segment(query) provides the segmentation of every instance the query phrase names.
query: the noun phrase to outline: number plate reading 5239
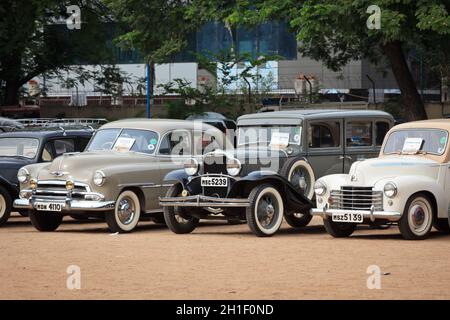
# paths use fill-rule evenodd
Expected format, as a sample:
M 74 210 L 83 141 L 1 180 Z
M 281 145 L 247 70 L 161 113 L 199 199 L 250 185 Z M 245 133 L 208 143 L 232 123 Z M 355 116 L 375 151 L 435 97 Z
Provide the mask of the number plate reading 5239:
M 227 187 L 228 185 L 228 179 L 224 177 L 202 177 L 201 180 L 201 186 L 204 187 Z

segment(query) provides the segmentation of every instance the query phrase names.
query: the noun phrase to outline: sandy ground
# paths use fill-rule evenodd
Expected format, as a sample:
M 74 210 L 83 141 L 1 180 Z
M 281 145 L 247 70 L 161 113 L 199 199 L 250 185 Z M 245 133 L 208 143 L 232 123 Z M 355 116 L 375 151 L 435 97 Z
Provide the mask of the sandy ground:
M 314 219 L 310 226 L 303 230 L 295 230 L 286 225 L 272 238 L 255 238 L 245 224 L 232 226 L 219 223 L 204 223 L 191 235 L 176 235 L 162 227 L 149 222 L 143 222 L 135 233 L 123 235 L 110 235 L 104 223 L 78 223 L 69 218 L 55 233 L 40 233 L 31 226 L 27 219 L 15 215 L 8 224 L 0 228 L 0 299 L 413 299 L 450 299 L 450 236 L 434 232 L 429 240 L 418 242 L 404 241 L 400 237 L 397 227 L 386 230 L 370 230 L 362 227 L 349 239 L 333 239 L 324 231 L 320 219 Z M 371 290 L 367 289 L 367 268 L 371 265 L 379 266 L 383 274 L 381 278 L 381 290 Z M 67 290 L 67 267 L 74 264 L 81 268 L 81 290 Z

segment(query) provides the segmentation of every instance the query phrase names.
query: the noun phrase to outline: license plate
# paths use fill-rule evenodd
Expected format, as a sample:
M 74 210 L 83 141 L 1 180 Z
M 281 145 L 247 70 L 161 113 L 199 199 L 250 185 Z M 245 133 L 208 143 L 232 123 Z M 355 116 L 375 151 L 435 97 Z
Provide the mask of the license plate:
M 353 223 L 362 223 L 363 221 L 363 215 L 358 213 L 333 213 L 332 216 L 332 221 L 334 222 Z
M 61 211 L 63 210 L 64 206 L 64 204 L 62 203 L 49 203 L 37 202 L 34 204 L 34 208 L 39 211 L 62 212 Z
M 204 187 L 227 187 L 228 185 L 228 179 L 224 177 L 202 177 L 201 180 L 201 186 Z

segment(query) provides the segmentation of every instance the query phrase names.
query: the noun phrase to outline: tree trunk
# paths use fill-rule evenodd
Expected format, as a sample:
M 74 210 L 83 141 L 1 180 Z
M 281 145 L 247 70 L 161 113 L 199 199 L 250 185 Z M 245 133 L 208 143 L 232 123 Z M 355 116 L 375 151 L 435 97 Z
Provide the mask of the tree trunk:
M 405 117 L 407 121 L 422 120 L 427 119 L 427 116 L 423 102 L 418 92 L 417 87 L 410 70 L 405 58 L 401 44 L 399 41 L 393 41 L 381 46 L 390 63 L 394 75 L 400 88 L 405 107 Z
M 2 105 L 5 106 L 14 106 L 19 104 L 19 92 L 18 92 L 21 86 L 18 81 L 7 80 L 6 82 L 5 93 L 4 100 L 3 98 Z

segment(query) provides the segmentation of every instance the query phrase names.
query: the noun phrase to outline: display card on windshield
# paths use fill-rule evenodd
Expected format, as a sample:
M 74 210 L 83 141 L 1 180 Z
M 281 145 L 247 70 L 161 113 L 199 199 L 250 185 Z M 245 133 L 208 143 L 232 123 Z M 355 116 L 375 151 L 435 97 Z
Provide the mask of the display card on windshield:
M 421 148 L 423 144 L 424 140 L 421 138 L 406 138 L 404 144 L 402 152 L 405 153 L 417 153 Z
M 114 151 L 125 152 L 130 151 L 135 142 L 135 139 L 133 138 L 119 137 L 121 138 L 118 138 L 113 148 Z
M 289 145 L 290 134 L 289 133 L 279 132 L 273 132 L 271 138 L 270 146 L 273 147 L 285 148 L 286 147 Z

